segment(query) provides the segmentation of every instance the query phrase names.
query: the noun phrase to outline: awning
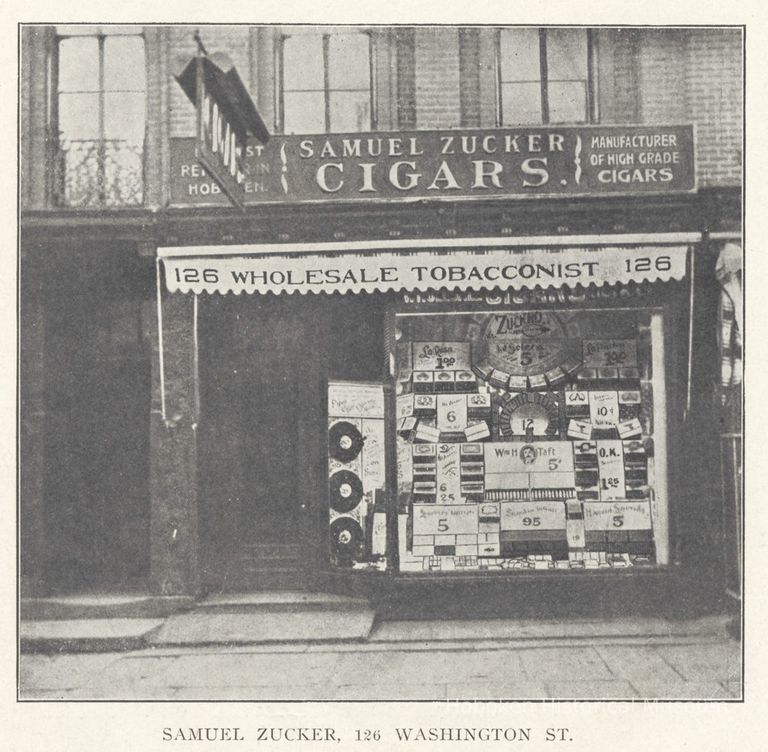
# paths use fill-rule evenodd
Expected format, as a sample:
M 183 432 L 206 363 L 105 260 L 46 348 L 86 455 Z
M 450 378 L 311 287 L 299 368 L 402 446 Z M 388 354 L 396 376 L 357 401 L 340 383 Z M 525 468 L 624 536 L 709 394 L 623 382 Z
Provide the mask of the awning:
M 316 247 L 238 246 L 159 248 L 158 253 L 164 267 L 166 288 L 170 292 L 195 293 L 344 293 L 436 290 L 478 291 L 499 288 L 528 289 L 565 286 L 570 287 L 679 280 L 685 278 L 688 244 L 599 244 L 534 247 L 494 240 L 474 240 L 471 245 L 453 241 L 425 241 L 423 245 L 405 244 L 401 241 L 362 247 L 357 244 L 327 244 L 320 253 Z

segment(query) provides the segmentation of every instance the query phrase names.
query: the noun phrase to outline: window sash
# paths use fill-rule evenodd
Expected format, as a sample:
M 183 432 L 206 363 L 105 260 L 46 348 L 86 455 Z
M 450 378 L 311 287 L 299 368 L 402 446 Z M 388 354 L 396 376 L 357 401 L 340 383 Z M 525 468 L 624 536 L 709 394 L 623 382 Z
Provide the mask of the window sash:
M 585 59 L 583 63 L 584 77 L 566 77 L 562 75 L 551 76 L 549 72 L 550 63 L 548 55 L 548 28 L 539 28 L 538 32 L 539 52 L 538 78 L 515 79 L 504 75 L 509 63 L 503 59 L 502 33 L 515 30 L 498 29 L 496 39 L 496 58 L 497 126 L 517 124 L 505 117 L 505 102 L 504 91 L 519 85 L 539 84 L 541 118 L 538 124 L 567 123 L 581 122 L 587 123 L 596 122 L 596 105 L 594 87 L 595 83 L 594 70 L 594 41 L 592 29 L 585 29 Z M 550 94 L 550 87 L 556 84 L 568 84 L 579 83 L 584 87 L 583 105 L 583 117 L 577 120 L 570 118 L 562 119 L 552 112 L 553 98 Z M 528 126 L 534 123 L 524 122 Z M 563 86 L 558 87 L 562 93 Z
M 143 34 L 135 34 L 141 27 L 97 27 L 84 25 L 76 27 L 62 27 L 62 33 L 57 35 L 54 54 L 51 61 L 51 124 L 56 166 L 53 189 L 55 202 L 67 206 L 102 206 L 141 205 L 144 201 L 145 146 L 147 121 L 145 46 Z M 61 87 L 60 79 L 62 43 L 72 39 L 90 39 L 97 40 L 96 55 L 97 73 L 95 84 L 84 89 Z M 130 37 L 141 38 L 142 70 L 137 72 L 142 85 L 127 89 L 123 85 L 109 86 L 106 80 L 106 64 L 110 40 Z M 72 102 L 86 98 L 96 98 L 92 108 L 96 121 L 93 133 L 82 133 L 76 126 L 62 136 L 62 111 L 68 98 Z M 110 117 L 110 112 L 122 98 L 131 101 L 131 120 L 135 121 L 140 112 L 141 122 L 136 134 L 129 134 L 130 129 L 116 137 L 115 130 L 120 128 L 120 118 Z M 95 190 L 86 177 L 87 188 L 79 192 L 67 184 L 75 166 L 82 167 L 90 162 L 95 168 Z M 70 147 L 67 154 L 63 149 L 63 140 Z M 80 119 L 86 117 L 87 107 Z M 77 123 L 76 114 L 72 122 Z
M 315 85 L 300 88 L 286 85 L 286 57 L 285 50 L 287 40 L 293 38 L 289 35 L 285 35 L 279 39 L 277 56 L 279 93 L 278 100 L 279 128 L 283 133 L 288 132 L 290 125 L 288 118 L 289 109 L 286 105 L 286 99 L 296 100 L 304 97 L 295 97 L 300 95 L 322 94 L 324 127 L 323 132 L 331 132 L 335 125 L 336 120 L 334 102 L 345 98 L 352 101 L 354 97 L 338 97 L 334 95 L 344 95 L 365 94 L 368 101 L 365 109 L 368 115 L 367 124 L 362 130 L 375 130 L 373 40 L 368 32 L 355 32 L 367 35 L 367 86 L 362 86 L 342 82 L 334 84 L 331 80 L 332 61 L 331 56 L 331 39 L 343 36 L 353 36 L 349 33 L 341 34 L 322 34 L 322 58 L 323 80 L 322 88 Z M 295 78 L 292 74 L 290 78 Z

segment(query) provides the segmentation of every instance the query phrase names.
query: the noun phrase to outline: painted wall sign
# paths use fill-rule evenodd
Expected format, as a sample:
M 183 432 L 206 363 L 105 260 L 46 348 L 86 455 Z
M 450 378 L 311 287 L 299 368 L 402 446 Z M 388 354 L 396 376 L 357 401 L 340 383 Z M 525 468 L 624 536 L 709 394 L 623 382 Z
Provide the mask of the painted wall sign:
M 242 151 L 244 178 L 242 185 L 245 203 L 317 201 L 352 201 L 596 195 L 684 192 L 695 190 L 693 126 L 550 126 L 546 127 L 275 136 L 266 145 L 250 140 Z M 171 143 L 171 204 L 224 205 L 227 201 L 218 186 L 196 163 L 193 139 L 173 139 Z

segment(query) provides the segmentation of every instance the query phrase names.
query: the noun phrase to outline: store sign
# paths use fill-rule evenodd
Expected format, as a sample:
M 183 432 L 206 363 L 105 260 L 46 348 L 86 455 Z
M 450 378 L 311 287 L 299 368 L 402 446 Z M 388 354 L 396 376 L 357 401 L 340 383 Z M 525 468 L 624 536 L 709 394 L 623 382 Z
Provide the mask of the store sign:
M 545 311 L 509 312 L 491 316 L 485 324 L 483 332 L 483 341 L 487 348 L 487 359 L 493 367 L 515 376 L 529 376 L 543 373 L 553 368 L 566 358 L 567 337 L 557 314 Z
M 337 256 L 280 254 L 277 245 L 273 255 L 194 256 L 195 248 L 160 248 L 158 252 L 163 260 L 167 290 L 174 292 L 266 293 L 361 292 L 441 289 L 479 290 L 499 288 L 572 287 L 648 281 L 665 281 L 685 278 L 687 246 L 558 248 L 554 249 L 502 249 L 484 252 L 459 251 L 444 255 L 422 254 L 374 253 Z M 242 247 L 232 246 L 233 253 Z
M 261 143 L 269 142 L 269 133 L 250 96 L 230 58 L 225 53 L 216 53 L 209 57 L 197 34 L 198 53 L 176 71 L 173 76 L 196 109 L 196 135 L 192 157 L 196 170 L 209 176 L 221 199 L 226 195 L 232 203 L 241 208 L 243 204 L 246 169 L 244 159 L 249 133 Z
M 323 201 L 351 201 L 559 196 L 580 196 L 683 192 L 695 190 L 693 126 L 600 126 L 577 126 L 275 136 L 266 145 L 252 140 L 242 146 L 242 188 L 245 203 Z M 228 203 L 216 181 L 196 162 L 193 138 L 171 140 L 171 200 L 173 205 L 223 205 Z
M 246 148 L 246 137 L 244 131 L 234 123 L 228 112 L 229 108 L 225 98 L 212 84 L 212 80 L 205 75 L 201 58 L 197 82 L 198 91 L 196 155 L 199 162 L 235 205 L 242 207 L 245 199 L 246 166 L 244 160 Z

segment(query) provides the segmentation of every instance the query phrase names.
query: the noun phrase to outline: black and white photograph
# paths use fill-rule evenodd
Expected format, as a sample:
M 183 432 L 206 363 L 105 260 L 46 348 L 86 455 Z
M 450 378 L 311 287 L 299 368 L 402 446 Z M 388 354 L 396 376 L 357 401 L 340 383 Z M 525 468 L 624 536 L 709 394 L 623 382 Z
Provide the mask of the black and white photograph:
M 100 22 L 18 23 L 18 271 L 17 706 L 127 701 L 282 702 L 283 724 L 232 722 L 210 713 L 191 726 L 168 719 L 150 733 L 157 742 L 239 741 L 389 749 L 485 743 L 500 751 L 520 742 L 570 743 L 572 734 L 554 720 L 535 728 L 518 706 L 498 706 L 498 728 L 461 716 L 464 701 L 667 703 L 744 703 L 743 642 L 743 222 L 745 25 L 552 23 L 448 23 L 332 24 L 262 21 L 256 4 L 236 24 Z M 375 724 L 352 729 L 302 726 L 300 703 L 452 702 L 457 714 L 451 725 Z

